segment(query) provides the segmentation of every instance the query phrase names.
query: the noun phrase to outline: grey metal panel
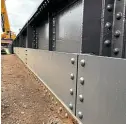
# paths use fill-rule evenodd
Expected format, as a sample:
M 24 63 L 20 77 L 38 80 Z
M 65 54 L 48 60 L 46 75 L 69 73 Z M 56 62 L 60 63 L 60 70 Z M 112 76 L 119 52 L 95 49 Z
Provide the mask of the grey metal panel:
M 83 118 L 79 120 L 81 120 L 84 124 L 126 124 L 126 60 L 122 59 L 110 58 L 93 56 L 89 55 L 81 55 L 79 56 L 78 65 L 78 73 L 77 102 L 77 115 L 79 118 L 78 112 L 80 111 L 79 115 L 83 114 Z M 85 81 L 83 86 L 80 83 L 80 78 L 83 77 Z M 79 95 L 82 94 L 83 96 L 84 100 L 82 103 L 79 99 Z M 80 61 L 84 59 L 85 61 L 85 65 L 86 66 L 82 67 Z
M 59 14 L 58 16 L 57 14 L 56 21 L 56 51 L 67 52 L 81 52 L 82 35 L 82 28 L 83 12 L 83 7 L 82 0 L 78 2 L 68 8 L 64 10 L 60 13 Z
M 49 23 L 47 22 L 37 28 L 38 38 L 38 49 L 48 50 L 49 48 Z
M 45 82 L 48 87 L 52 89 L 52 90 L 68 107 L 71 102 L 73 105 L 73 113 L 75 113 L 75 106 L 76 88 L 76 80 L 77 62 L 77 55 L 75 54 L 70 54 L 47 51 L 31 49 L 28 49 L 28 60 L 27 62 L 29 67 Z M 75 59 L 75 63 L 73 65 L 71 62 L 71 58 L 73 58 Z M 71 75 L 72 72 L 74 75 L 74 79 L 72 80 L 70 75 Z M 70 94 L 70 89 L 73 89 L 73 95 Z

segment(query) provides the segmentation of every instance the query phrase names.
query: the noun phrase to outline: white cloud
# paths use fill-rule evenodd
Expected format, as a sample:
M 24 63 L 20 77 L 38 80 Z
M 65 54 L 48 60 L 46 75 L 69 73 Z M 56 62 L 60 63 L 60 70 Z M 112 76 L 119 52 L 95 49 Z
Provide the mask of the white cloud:
M 19 29 L 21 29 L 31 16 L 36 10 L 36 9 L 43 0 L 6 0 L 6 3 L 7 11 L 9 19 L 11 30 L 17 34 L 19 31 Z

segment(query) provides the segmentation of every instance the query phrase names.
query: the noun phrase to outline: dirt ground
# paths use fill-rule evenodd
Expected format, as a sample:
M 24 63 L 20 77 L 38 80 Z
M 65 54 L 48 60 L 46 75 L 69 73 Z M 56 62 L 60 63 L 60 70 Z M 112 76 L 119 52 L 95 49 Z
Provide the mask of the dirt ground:
M 42 83 L 22 62 L 17 56 L 13 54 L 14 55 L 1 55 L 2 77 L 1 75 L 2 80 L 1 93 L 2 91 L 1 102 L 1 114 L 2 124 L 77 124 L 77 122 L 73 119 L 72 118 L 61 104 L 56 99 L 46 88 Z

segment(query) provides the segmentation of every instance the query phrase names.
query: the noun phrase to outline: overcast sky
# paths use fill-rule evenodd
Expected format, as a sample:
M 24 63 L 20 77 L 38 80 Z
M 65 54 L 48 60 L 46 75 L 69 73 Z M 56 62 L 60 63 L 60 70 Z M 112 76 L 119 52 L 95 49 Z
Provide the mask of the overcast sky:
M 11 30 L 17 34 L 19 31 L 27 21 L 30 17 L 35 11 L 36 9 L 40 4 L 43 0 L 6 0 L 6 5 L 9 19 L 11 28 Z

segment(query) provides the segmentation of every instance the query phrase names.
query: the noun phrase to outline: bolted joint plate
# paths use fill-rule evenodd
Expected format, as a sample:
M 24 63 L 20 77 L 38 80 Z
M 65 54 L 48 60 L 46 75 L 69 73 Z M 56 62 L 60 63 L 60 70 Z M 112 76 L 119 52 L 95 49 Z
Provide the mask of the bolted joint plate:
M 75 114 L 75 110 L 76 84 L 77 63 L 77 54 L 70 54 L 62 53 L 40 50 L 39 49 L 37 50 L 29 49 L 28 52 L 28 65 L 32 67 L 32 69 L 43 81 L 55 94 L 68 108 L 71 111 Z M 37 58 L 35 59 L 34 60 L 34 55 Z M 41 62 L 41 67 L 40 65 Z M 41 56 L 43 57 L 40 57 Z
M 124 0 L 115 0 L 114 12 L 113 17 L 113 25 L 114 23 L 113 27 L 113 31 L 112 44 L 112 48 L 111 53 L 113 57 L 117 57 L 121 58 L 123 57 L 123 53 L 124 47 L 123 48 L 124 42 L 124 38 L 123 36 L 125 35 L 124 32 L 125 16 L 125 9 L 126 1 Z
M 80 120 L 82 123 L 91 124 L 107 124 L 105 123 L 112 124 L 117 124 L 122 123 L 120 124 L 125 124 L 126 120 L 126 106 L 125 108 L 126 102 L 126 80 L 125 76 L 126 72 L 126 60 L 124 59 L 109 58 L 105 57 L 101 57 L 90 55 L 79 55 L 78 62 L 78 72 L 77 93 L 77 98 L 76 115 Z M 86 66 L 82 67 L 80 62 L 82 59 L 85 60 L 85 65 Z M 80 77 L 82 80 L 82 76 L 84 80 L 84 84 L 83 86 L 80 82 Z

